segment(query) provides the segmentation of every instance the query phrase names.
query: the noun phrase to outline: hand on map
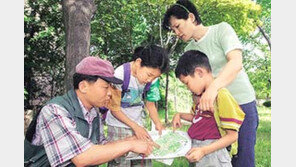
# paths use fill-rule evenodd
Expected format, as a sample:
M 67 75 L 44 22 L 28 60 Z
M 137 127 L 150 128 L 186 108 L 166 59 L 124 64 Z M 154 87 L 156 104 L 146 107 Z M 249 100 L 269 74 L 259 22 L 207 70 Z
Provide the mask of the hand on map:
M 135 134 L 138 140 L 139 139 L 147 141 L 152 140 L 150 136 L 146 130 L 146 129 L 138 125 L 133 129 Z
M 201 147 L 193 147 L 195 148 L 191 148 L 187 153 L 185 156 L 188 160 L 190 162 L 196 162 L 202 159 L 205 155 L 204 149 Z
M 162 135 L 162 130 L 165 130 L 165 127 L 160 123 L 159 123 L 155 125 L 155 129 L 158 130 L 159 133 L 157 134 Z
M 178 112 L 177 114 L 175 114 L 172 121 L 173 126 L 173 130 L 174 132 L 177 128 L 181 128 L 182 127 L 180 115 Z
M 152 142 L 148 142 L 143 140 L 137 140 L 139 139 L 132 141 L 133 142 L 132 146 L 131 151 L 141 154 L 145 154 L 143 155 L 147 156 L 151 154 L 153 150 L 153 146 L 154 146 Z

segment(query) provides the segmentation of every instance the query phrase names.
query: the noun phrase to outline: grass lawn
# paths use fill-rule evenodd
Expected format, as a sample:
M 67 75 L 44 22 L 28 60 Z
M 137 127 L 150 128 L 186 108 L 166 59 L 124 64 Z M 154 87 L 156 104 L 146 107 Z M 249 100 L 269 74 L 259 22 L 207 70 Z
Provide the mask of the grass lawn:
M 259 120 L 260 120 L 257 132 L 257 139 L 255 149 L 256 167 L 270 167 L 271 165 L 271 109 L 263 106 L 259 106 L 258 108 Z M 188 161 L 183 157 L 179 157 L 181 158 L 175 158 L 173 164 L 170 166 L 175 167 L 181 167 L 179 166 L 185 167 L 189 166 Z M 154 161 L 152 161 L 153 167 L 166 167 L 169 166 L 162 163 Z M 181 130 L 186 131 L 188 128 L 188 126 L 183 126 Z M 171 122 L 172 116 L 173 115 L 169 115 L 169 119 Z M 160 110 L 160 116 L 164 115 Z M 107 166 L 106 164 L 102 164 L 103 167 Z M 162 121 L 164 122 L 164 120 L 162 117 Z

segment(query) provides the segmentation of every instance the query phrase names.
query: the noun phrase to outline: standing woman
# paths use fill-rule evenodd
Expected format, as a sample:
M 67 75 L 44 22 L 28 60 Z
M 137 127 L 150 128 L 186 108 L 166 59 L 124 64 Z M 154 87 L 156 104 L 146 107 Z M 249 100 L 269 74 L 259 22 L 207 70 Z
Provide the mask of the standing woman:
M 238 145 L 238 154 L 232 158 L 232 163 L 234 167 L 255 167 L 255 156 L 254 149 L 256 141 L 256 134 L 258 123 L 258 113 L 257 113 L 255 92 L 243 67 L 242 62 L 242 46 L 234 30 L 228 23 L 224 22 L 214 25 L 208 26 L 204 26 L 197 10 L 193 3 L 188 0 L 179 0 L 166 11 L 163 22 L 163 28 L 167 30 L 173 30 L 176 35 L 185 42 L 189 44 L 185 47 L 185 51 L 190 50 L 198 50 L 204 53 L 208 56 L 213 72 L 215 79 L 213 83 L 209 85 L 208 89 L 204 92 L 200 100 L 199 109 L 206 111 L 207 110 L 214 111 L 214 101 L 220 88 L 226 87 L 231 93 L 239 104 L 245 114 L 245 119 L 239 131 Z

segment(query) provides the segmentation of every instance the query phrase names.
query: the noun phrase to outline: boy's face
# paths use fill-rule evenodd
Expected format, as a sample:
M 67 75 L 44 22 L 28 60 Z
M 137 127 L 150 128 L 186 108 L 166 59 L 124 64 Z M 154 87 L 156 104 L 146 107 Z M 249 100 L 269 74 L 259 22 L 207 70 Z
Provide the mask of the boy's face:
M 188 76 L 180 75 L 180 78 L 179 78 L 181 82 L 185 84 L 189 90 L 197 95 L 201 95 L 204 91 L 205 88 L 204 81 L 200 75 L 196 72 L 195 71 L 193 76 L 189 75 Z

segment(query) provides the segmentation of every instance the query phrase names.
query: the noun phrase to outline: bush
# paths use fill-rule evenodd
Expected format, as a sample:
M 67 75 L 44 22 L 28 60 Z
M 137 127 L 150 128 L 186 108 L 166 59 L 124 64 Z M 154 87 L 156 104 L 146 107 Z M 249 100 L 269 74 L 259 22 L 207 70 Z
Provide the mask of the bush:
M 266 101 L 262 104 L 266 107 L 271 107 L 271 101 Z

